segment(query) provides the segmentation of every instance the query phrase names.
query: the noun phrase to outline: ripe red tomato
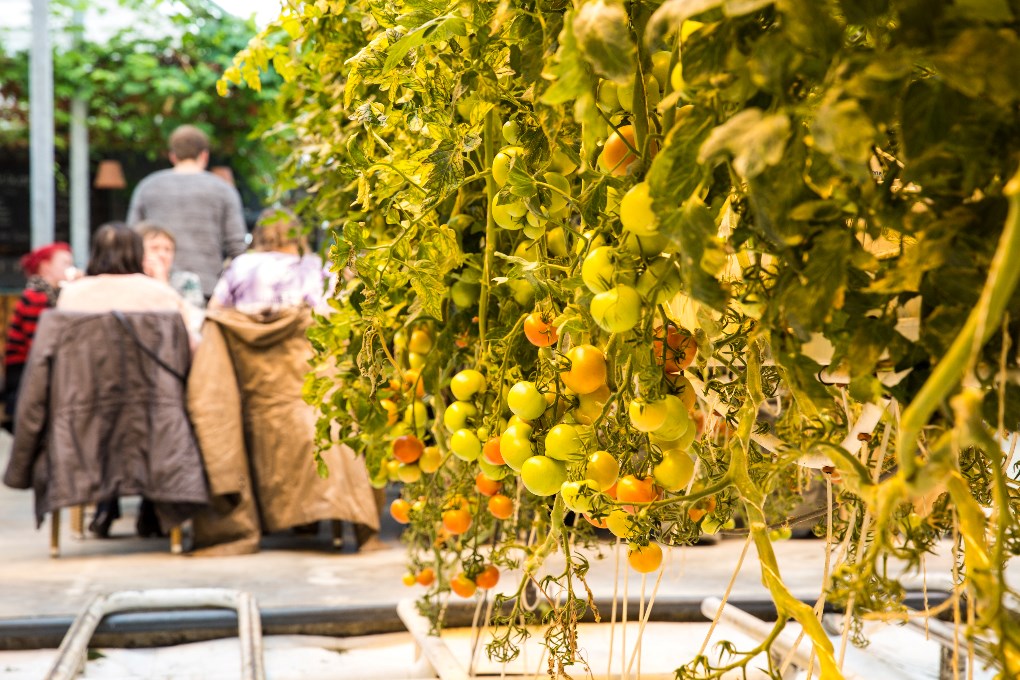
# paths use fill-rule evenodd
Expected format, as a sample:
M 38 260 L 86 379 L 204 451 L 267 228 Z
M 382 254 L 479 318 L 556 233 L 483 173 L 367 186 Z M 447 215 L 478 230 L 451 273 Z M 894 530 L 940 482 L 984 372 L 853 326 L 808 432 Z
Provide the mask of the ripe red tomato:
M 688 331 L 670 323 L 665 331 L 661 325 L 654 330 L 653 350 L 656 362 L 660 365 L 667 374 L 675 374 L 691 365 L 696 355 L 697 348 L 692 334 Z
M 546 347 L 554 345 L 558 339 L 558 333 L 556 327 L 552 325 L 551 320 L 548 315 L 537 312 L 533 312 L 526 317 L 524 324 L 524 331 L 527 338 L 532 344 L 538 347 Z
M 498 568 L 494 565 L 489 564 L 476 577 L 475 581 L 478 587 L 484 589 L 491 589 L 498 583 L 500 575 Z
M 395 439 L 392 446 L 394 457 L 399 461 L 406 464 L 414 463 L 420 458 L 425 448 L 424 443 L 414 435 L 404 435 Z
M 507 519 L 512 516 L 514 509 L 513 501 L 508 497 L 502 494 L 497 493 L 489 498 L 487 505 L 489 512 L 498 519 Z

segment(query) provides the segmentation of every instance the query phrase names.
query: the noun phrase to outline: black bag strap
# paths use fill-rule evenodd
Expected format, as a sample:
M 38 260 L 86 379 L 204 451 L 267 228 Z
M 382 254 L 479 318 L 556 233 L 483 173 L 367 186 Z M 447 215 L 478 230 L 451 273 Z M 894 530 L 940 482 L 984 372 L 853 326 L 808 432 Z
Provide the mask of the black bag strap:
M 113 311 L 111 315 L 119 322 L 121 326 L 128 335 L 144 353 L 154 360 L 159 366 L 184 383 L 187 377 L 168 364 L 161 358 L 139 338 L 135 330 L 121 311 Z

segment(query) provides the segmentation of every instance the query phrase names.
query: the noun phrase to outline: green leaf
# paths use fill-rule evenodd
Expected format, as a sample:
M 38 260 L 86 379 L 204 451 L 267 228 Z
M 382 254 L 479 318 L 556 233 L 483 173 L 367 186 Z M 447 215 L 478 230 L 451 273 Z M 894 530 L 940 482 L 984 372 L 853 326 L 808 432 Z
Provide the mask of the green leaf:
M 826 102 L 820 108 L 811 126 L 815 149 L 829 156 L 836 165 L 862 179 L 870 178 L 870 170 L 867 164 L 872 152 L 872 146 L 881 143 L 875 126 L 856 100 L 845 100 L 836 102 Z
M 392 44 L 386 52 L 386 57 L 381 70 L 385 72 L 390 72 L 399 64 L 410 51 L 428 43 L 432 43 L 444 41 L 458 35 L 466 35 L 465 21 L 462 17 L 454 15 L 444 15 L 430 20 L 417 27 Z
M 1020 83 L 1015 76 L 1020 70 L 1020 40 L 1014 30 L 997 30 L 979 28 L 965 30 L 958 35 L 942 53 L 933 57 L 932 61 L 938 70 L 939 75 L 950 86 L 971 97 L 986 97 L 999 106 L 1011 106 L 1020 100 Z
M 623 83 L 631 79 L 636 71 L 636 46 L 632 38 L 629 27 L 630 19 L 623 3 L 617 0 L 587 0 L 575 13 L 572 19 L 573 31 L 578 47 L 594 70 L 599 75 Z
M 442 304 L 443 294 L 446 289 L 436 264 L 427 260 L 418 260 L 408 267 L 410 283 L 425 314 L 436 319 L 442 319 Z
M 564 24 L 559 36 L 559 44 L 554 65 L 547 72 L 545 77 L 553 82 L 540 97 L 544 104 L 555 105 L 572 101 L 586 94 L 590 97 L 593 88 L 591 72 L 583 58 L 574 35 L 572 20 L 573 13 L 569 10 L 565 15 Z
M 726 154 L 731 155 L 734 168 L 744 178 L 753 178 L 769 166 L 778 164 L 782 160 L 787 140 L 790 135 L 790 119 L 784 114 L 768 114 L 757 108 L 748 108 L 736 114 L 712 131 L 701 147 L 698 157 L 699 162 L 707 162 Z

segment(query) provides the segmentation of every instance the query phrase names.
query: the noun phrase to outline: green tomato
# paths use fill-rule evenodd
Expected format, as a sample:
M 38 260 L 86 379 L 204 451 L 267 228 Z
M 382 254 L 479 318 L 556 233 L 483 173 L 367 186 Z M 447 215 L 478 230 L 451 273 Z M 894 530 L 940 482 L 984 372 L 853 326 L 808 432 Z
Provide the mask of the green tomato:
M 590 291 L 594 293 L 600 293 L 608 290 L 612 287 L 616 272 L 617 253 L 611 246 L 600 246 L 591 250 L 583 261 L 581 271 L 582 280 Z
M 645 258 L 652 258 L 661 254 L 669 243 L 669 238 L 660 232 L 650 236 L 639 236 L 629 231 L 624 230 L 621 240 L 625 249 L 632 254 Z
M 604 330 L 611 333 L 619 333 L 627 331 L 635 327 L 639 321 L 642 303 L 641 297 L 633 287 L 620 284 L 614 288 L 598 294 L 592 300 L 590 310 L 592 316 L 598 325 Z
M 459 372 L 451 379 L 450 388 L 456 398 L 460 401 L 468 401 L 478 393 L 484 391 L 486 387 L 485 377 L 478 370 L 468 369 Z
M 611 80 L 605 79 L 600 81 L 598 87 L 597 100 L 600 107 L 607 113 L 612 113 L 620 108 L 620 101 L 618 95 L 618 88 L 615 82 Z
M 652 70 L 652 74 L 659 83 L 665 82 L 669 77 L 669 64 L 672 54 L 668 51 L 659 51 L 651 54 Z
M 545 442 L 545 455 L 556 460 L 568 461 L 583 457 L 583 442 L 577 428 L 573 425 L 561 423 L 551 428 L 546 435 Z
M 697 434 L 697 426 L 689 426 L 681 437 L 671 440 L 665 440 L 660 437 L 658 432 L 651 433 L 651 440 L 663 449 L 664 454 L 679 451 L 685 452 L 689 449 Z
M 566 240 L 566 233 L 563 227 L 558 227 L 546 231 L 548 253 L 560 258 L 565 258 L 569 256 L 569 250 Z
M 474 461 L 480 456 L 482 449 L 482 445 L 476 434 L 468 428 L 462 428 L 453 433 L 450 440 L 450 448 L 454 454 L 459 458 L 466 461 Z
M 534 495 L 544 497 L 556 494 L 567 479 L 567 471 L 565 463 L 554 460 L 546 456 L 536 455 L 525 460 L 520 471 L 521 478 L 526 488 Z
M 492 206 L 492 212 L 493 218 L 497 225 L 508 230 L 519 230 L 525 227 L 527 210 L 526 206 L 522 201 L 510 202 L 512 203 L 497 204 Z
M 476 459 L 482 473 L 489 479 L 495 481 L 500 481 L 512 473 L 512 471 L 507 465 L 495 465 L 489 462 L 483 456 Z
M 510 120 L 502 125 L 502 135 L 508 144 L 514 145 L 518 143 L 520 131 L 520 124 L 515 120 Z
M 675 451 L 663 456 L 663 461 L 653 467 L 653 477 L 658 485 L 669 492 L 676 492 L 686 488 L 693 476 L 694 470 L 694 462 L 686 452 Z
M 447 430 L 452 433 L 466 427 L 469 419 L 474 418 L 478 412 L 474 404 L 466 401 L 455 401 L 446 408 L 443 418 L 444 425 Z
M 577 164 L 566 154 L 558 149 L 553 151 L 550 161 L 550 167 L 555 171 L 563 175 L 568 175 L 574 172 L 577 168 Z
M 684 85 L 682 67 L 682 62 L 678 61 L 673 68 L 670 77 L 670 83 L 673 91 L 678 91 L 682 90 Z
M 696 428 L 686 406 L 680 398 L 674 395 L 667 395 L 664 399 L 667 403 L 669 411 L 664 425 L 655 432 L 656 439 L 660 441 L 671 442 L 679 440 L 686 435 L 688 429 Z
M 419 370 L 425 365 L 425 355 L 417 352 L 408 352 L 408 364 L 410 368 Z
M 511 280 L 506 283 L 511 288 L 513 299 L 522 307 L 528 308 L 532 306 L 534 300 L 535 294 L 534 288 L 531 283 L 524 279 Z
M 601 491 L 606 491 L 616 483 L 619 475 L 619 464 L 616 458 L 607 451 L 599 450 L 588 455 L 586 461 L 585 478 L 594 482 Z
M 470 283 L 460 280 L 453 282 L 450 291 L 450 295 L 451 299 L 456 306 L 461 309 L 467 309 L 476 306 L 480 295 L 481 287 L 477 284 Z
M 648 401 L 639 398 L 632 401 L 629 407 L 629 415 L 632 426 L 640 432 L 654 432 L 663 426 L 669 413 L 668 403 L 663 399 Z
M 551 186 L 555 187 L 556 191 L 550 190 L 549 204 L 548 209 L 550 214 L 557 213 L 565 208 L 568 204 L 567 198 L 571 195 L 570 188 L 570 184 L 566 177 L 561 174 L 554 172 L 546 172 L 544 175 L 544 181 Z
M 654 305 L 663 304 L 677 295 L 681 290 L 682 283 L 679 272 L 672 259 L 668 257 L 659 257 L 652 261 L 638 279 L 636 289 L 643 297 Z
M 624 84 L 617 84 L 617 94 L 619 105 L 624 111 L 633 112 L 633 102 L 636 78 L 632 76 Z
M 427 423 L 428 415 L 427 407 L 423 402 L 415 400 L 406 407 L 403 418 L 405 423 L 410 427 L 413 423 L 416 428 L 420 429 L 424 428 Z
M 541 416 L 548 405 L 545 398 L 539 391 L 533 382 L 522 381 L 515 384 L 510 390 L 507 397 L 507 405 L 514 414 L 525 420 L 533 420 Z
M 590 512 L 594 498 L 599 494 L 600 490 L 595 482 L 586 479 L 579 481 L 567 481 L 562 484 L 560 490 L 560 494 L 566 507 L 573 512 L 581 513 Z
M 620 218 L 625 229 L 638 236 L 654 236 L 658 234 L 657 219 L 652 208 L 652 201 L 649 191 L 649 184 L 645 182 L 640 182 L 633 187 L 625 194 L 620 203 Z
M 519 472 L 524 462 L 535 454 L 534 444 L 529 440 L 534 429 L 529 425 L 523 424 L 509 425 L 500 437 L 500 452 L 507 465 L 512 469 Z
M 530 219 L 529 224 L 523 228 L 523 232 L 526 237 L 530 239 L 537 239 L 546 233 L 545 223 L 534 225 L 530 224 Z M 529 212 L 529 219 L 531 215 Z
M 524 151 L 521 147 L 513 146 L 508 146 L 500 150 L 493 159 L 492 170 L 492 176 L 497 185 L 501 187 L 505 184 L 508 178 L 512 159 L 523 156 Z

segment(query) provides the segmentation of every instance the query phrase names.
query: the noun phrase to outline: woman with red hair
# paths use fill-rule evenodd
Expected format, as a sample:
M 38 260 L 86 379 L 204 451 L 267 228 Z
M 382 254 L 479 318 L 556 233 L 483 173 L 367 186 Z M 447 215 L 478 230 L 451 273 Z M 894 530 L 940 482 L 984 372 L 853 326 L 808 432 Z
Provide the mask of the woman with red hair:
M 3 391 L 5 426 L 11 428 L 22 372 L 25 366 L 40 314 L 46 309 L 55 306 L 60 284 L 74 275 L 73 260 L 69 245 L 62 241 L 35 249 L 21 258 L 20 265 L 28 279 L 27 284 L 14 310 L 7 332 L 4 356 L 5 375 Z

